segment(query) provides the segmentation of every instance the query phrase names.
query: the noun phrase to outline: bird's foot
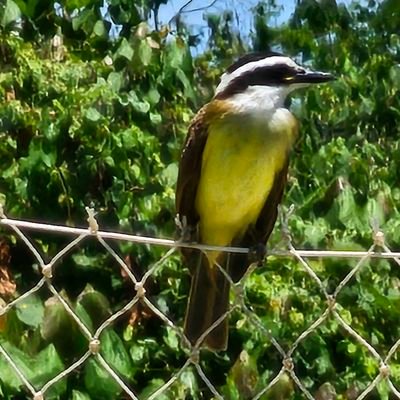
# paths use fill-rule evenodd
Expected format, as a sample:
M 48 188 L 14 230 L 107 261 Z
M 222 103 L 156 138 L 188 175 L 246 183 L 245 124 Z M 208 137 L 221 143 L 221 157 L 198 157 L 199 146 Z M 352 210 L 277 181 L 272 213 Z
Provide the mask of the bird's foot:
M 175 224 L 177 228 L 178 237 L 177 241 L 181 243 L 189 243 L 193 242 L 193 237 L 194 239 L 195 235 L 196 228 L 189 226 L 186 216 L 182 216 L 182 218 L 178 213 L 175 218 Z
M 266 245 L 262 244 L 263 243 L 259 243 L 255 245 L 254 245 L 249 248 L 248 258 L 249 258 L 250 263 L 256 263 L 258 267 L 259 266 L 262 266 L 267 252 Z

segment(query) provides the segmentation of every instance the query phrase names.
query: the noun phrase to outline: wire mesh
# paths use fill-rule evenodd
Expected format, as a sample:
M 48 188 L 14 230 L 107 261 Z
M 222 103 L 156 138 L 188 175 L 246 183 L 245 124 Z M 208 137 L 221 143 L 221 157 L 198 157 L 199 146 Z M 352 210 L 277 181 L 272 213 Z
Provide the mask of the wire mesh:
M 334 319 L 358 344 L 362 346 L 379 365 L 379 373 L 356 398 L 360 400 L 366 398 L 377 386 L 381 381 L 385 380 L 394 398 L 400 399 L 400 392 L 391 380 L 390 362 L 400 346 L 400 338 L 392 345 L 385 356 L 381 355 L 376 348 L 358 333 L 338 312 L 338 295 L 371 258 L 391 259 L 400 266 L 400 252 L 394 252 L 386 245 L 384 234 L 375 226 L 373 230 L 372 244 L 367 251 L 333 251 L 299 250 L 294 247 L 289 234 L 287 233 L 288 251 L 273 251 L 268 254 L 277 257 L 293 257 L 312 281 L 314 281 L 325 301 L 325 308 L 317 319 L 297 336 L 286 350 L 246 304 L 244 298 L 244 284 L 253 271 L 251 267 L 239 282 L 234 283 L 226 272 L 220 267 L 221 271 L 230 282 L 234 296 L 234 300 L 228 312 L 223 315 L 208 328 L 193 346 L 185 336 L 181 327 L 176 325 L 172 320 L 148 299 L 145 287 L 146 281 L 181 247 L 195 248 L 203 251 L 214 250 L 230 252 L 246 253 L 250 250 L 246 248 L 209 246 L 163 239 L 112 232 L 100 231 L 94 210 L 87 207 L 88 219 L 88 228 L 84 229 L 25 221 L 7 218 L 0 205 L 0 225 L 12 230 L 27 247 L 40 267 L 42 277 L 36 285 L 22 295 L 6 304 L 0 305 L 0 318 L 28 297 L 46 287 L 60 303 L 70 317 L 75 321 L 88 343 L 86 352 L 68 367 L 40 387 L 36 387 L 23 369 L 7 351 L 4 345 L 0 342 L 0 353 L 23 384 L 34 400 L 44 399 L 51 388 L 70 374 L 78 370 L 89 359 L 94 357 L 125 393 L 127 398 L 134 399 L 140 398 L 101 354 L 101 335 L 118 318 L 130 310 L 138 302 L 145 304 L 162 322 L 175 331 L 181 340 L 187 356 L 183 365 L 171 378 L 147 397 L 147 399 L 156 399 L 168 390 L 189 366 L 193 366 L 201 379 L 216 399 L 224 399 L 201 366 L 201 344 L 207 334 L 232 313 L 234 309 L 239 309 L 247 318 L 250 324 L 269 340 L 280 355 L 282 366 L 276 375 L 269 380 L 268 384 L 252 396 L 252 400 L 259 399 L 279 382 L 283 375 L 288 375 L 306 399 L 316 399 L 296 373 L 296 366 L 293 360 L 293 355 L 300 344 L 330 318 Z M 122 269 L 135 288 L 135 295 L 126 305 L 109 316 L 93 333 L 82 319 L 60 293 L 52 282 L 53 271 L 65 256 L 73 251 L 87 236 L 97 241 Z M 108 243 L 110 239 L 148 245 L 158 245 L 170 248 L 157 262 L 150 266 L 142 278 L 138 280 L 126 262 Z M 353 258 L 359 260 L 343 278 L 331 294 L 309 263 L 311 258 Z M 26 232 L 26 230 L 69 235 L 73 237 L 72 241 L 60 250 L 47 264 Z

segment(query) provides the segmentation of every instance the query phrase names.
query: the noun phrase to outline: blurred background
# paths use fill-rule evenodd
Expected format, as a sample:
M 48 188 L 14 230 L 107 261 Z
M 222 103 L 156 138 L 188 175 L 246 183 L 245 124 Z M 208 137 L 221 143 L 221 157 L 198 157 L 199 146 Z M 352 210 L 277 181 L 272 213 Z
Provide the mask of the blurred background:
M 390 248 L 400 249 L 400 4 L 399 0 L 371 1 L 300 0 L 292 1 L 64 0 L 1 0 L 0 5 L 0 201 L 9 217 L 74 226 L 86 226 L 85 206 L 95 207 L 101 228 L 164 238 L 174 238 L 174 194 L 179 154 L 190 121 L 197 109 L 211 98 L 223 70 L 239 56 L 250 51 L 279 51 L 308 66 L 337 75 L 337 81 L 295 94 L 289 106 L 300 122 L 300 136 L 292 157 L 283 209 L 295 205 L 286 227 L 278 222 L 268 248 L 287 249 L 287 228 L 295 248 L 323 250 L 367 250 L 373 242 L 373 233 L 380 227 Z M 45 287 L 24 299 L 0 318 L 0 344 L 38 388 L 74 362 L 87 350 L 87 340 L 56 298 Z M 187 357 L 177 332 L 162 322 L 149 308 L 139 303 L 104 331 L 102 354 L 140 399 L 146 398 L 181 369 Z M 284 349 L 289 349 L 297 338 L 326 310 L 326 297 L 295 258 L 269 257 L 267 263 L 252 273 L 244 283 L 246 304 Z M 292 356 L 297 377 L 316 400 L 356 399 L 379 374 L 380 362 L 333 318 L 329 318 L 300 343 Z M 53 285 L 84 322 L 94 329 L 135 296 L 134 286 L 111 256 L 97 242 L 87 240 L 62 259 L 54 270 Z M 374 259 L 366 262 L 338 295 L 337 313 L 383 357 L 400 337 L 400 291 L 399 266 L 394 260 Z M 238 310 L 232 313 L 229 348 L 219 355 L 202 350 L 199 364 L 224 399 L 252 399 L 279 373 L 283 359 L 269 339 Z M 31 288 L 42 278 L 35 257 L 10 229 L 0 227 L 0 306 L 8 304 Z M 147 297 L 180 328 L 182 324 L 191 279 L 178 254 L 172 256 L 146 281 Z M 96 361 L 92 359 L 51 388 L 45 399 L 122 399 L 128 397 Z M 166 252 L 162 247 L 111 242 L 138 279 Z M 214 396 L 191 366 L 158 399 L 210 399 Z M 329 294 L 356 265 L 357 260 L 331 258 L 308 260 Z M 23 399 L 31 397 L 4 357 L 0 355 L 0 399 Z M 69 240 L 59 235 L 29 233 L 30 237 L 45 259 L 50 260 Z M 304 394 L 286 373 L 261 399 L 304 399 Z M 385 378 L 370 393 L 368 399 L 395 399 Z M 400 359 L 396 351 L 389 361 L 392 383 L 400 389 Z

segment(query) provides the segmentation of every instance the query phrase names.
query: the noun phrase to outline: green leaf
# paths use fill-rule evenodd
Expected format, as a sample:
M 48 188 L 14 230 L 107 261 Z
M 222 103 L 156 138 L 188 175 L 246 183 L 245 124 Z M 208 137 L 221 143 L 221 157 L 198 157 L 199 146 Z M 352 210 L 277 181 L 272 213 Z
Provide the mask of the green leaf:
M 143 345 L 135 344 L 131 346 L 130 350 L 130 354 L 131 358 L 135 365 L 136 364 L 140 364 L 145 359 L 146 353 L 145 347 Z
M 0 20 L 0 25 L 4 28 L 8 26 L 9 24 L 14 22 L 20 18 L 21 14 L 20 8 L 18 6 L 13 0 L 6 0 L 4 8 L 3 13 Z
M 60 372 L 64 370 L 64 366 L 53 344 L 51 344 L 35 356 L 29 355 L 23 352 L 13 345 L 7 342 L 2 342 L 2 346 L 18 366 L 18 367 L 31 383 L 35 387 L 41 387 Z M 23 384 L 8 363 L 0 356 L 0 369 L 1 373 L 0 378 L 4 385 L 14 391 L 18 391 L 23 385 Z M 52 386 L 46 394 L 46 399 L 54 399 L 66 392 L 66 380 L 62 380 Z
M 107 31 L 105 27 L 104 23 L 102 20 L 98 20 L 95 24 L 93 28 L 93 33 L 97 36 L 101 37 L 105 37 L 107 35 Z
M 93 1 L 91 0 L 66 0 L 65 3 L 67 10 L 69 10 L 71 11 L 75 9 L 79 9 L 84 7 L 88 5 Z
M 183 71 L 179 67 L 176 71 L 176 76 L 181 82 L 184 88 L 184 91 L 185 95 L 191 99 L 195 100 L 195 95 L 191 84 L 188 78 Z
M 197 377 L 193 370 L 190 368 L 184 370 L 180 376 L 179 381 L 182 385 L 182 389 L 183 389 L 185 393 L 189 394 L 192 396 L 196 396 L 196 392 L 197 394 L 199 389 L 198 386 Z
M 146 40 L 141 40 L 140 42 L 138 51 L 139 57 L 140 60 L 143 65 L 144 66 L 148 66 L 150 63 L 152 55 L 152 48 L 151 48 Z
M 166 58 L 165 63 L 165 67 L 172 69 L 176 69 L 181 67 L 183 62 L 184 57 L 186 53 L 186 48 L 180 39 L 173 39 L 169 44 L 164 55 Z
M 81 252 L 77 252 L 73 254 L 72 255 L 72 259 L 78 268 L 80 268 L 84 270 L 88 270 L 99 269 L 103 268 L 106 257 L 103 253 L 103 255 L 89 255 L 85 253 L 83 251 Z
M 166 383 L 161 379 L 156 378 L 151 380 L 149 384 L 142 390 L 139 397 L 142 398 L 147 398 L 154 392 Z M 165 392 L 159 395 L 158 394 L 157 400 L 169 400 L 169 397 Z
M 44 383 L 45 383 L 65 369 L 65 368 L 53 344 L 51 344 L 47 347 L 36 356 L 31 374 L 32 374 L 31 382 L 37 387 L 42 387 Z M 50 388 L 46 396 L 47 399 L 57 398 L 61 395 L 66 392 L 67 384 L 66 380 L 62 380 Z
M 75 390 L 73 390 L 72 393 L 72 400 L 91 400 L 90 396 L 88 394 Z
M 44 315 L 41 327 L 41 334 L 44 339 L 48 341 L 53 341 L 57 335 L 64 334 L 65 330 L 70 328 L 71 323 L 70 318 L 64 307 L 58 299 L 57 297 L 51 297 L 45 302 Z
M 167 187 L 172 187 L 176 181 L 177 180 L 178 172 L 178 165 L 177 163 L 173 163 L 171 164 L 170 164 L 162 171 L 161 176 L 162 181 L 166 188 Z
M 78 303 L 81 304 L 90 316 L 94 326 L 98 326 L 107 318 L 111 315 L 110 306 L 108 299 L 100 292 L 95 290 L 91 285 L 87 284 L 85 288 L 82 292 L 78 297 Z
M 94 10 L 91 8 L 86 8 L 79 12 L 79 13 L 76 17 L 72 19 L 72 26 L 75 31 L 81 29 L 87 34 L 90 34 L 93 30 L 94 26 L 96 22 L 96 16 Z
M 392 81 L 392 85 L 399 90 L 400 88 L 400 65 L 398 64 L 395 65 L 391 67 L 389 72 L 391 81 Z
M 34 294 L 29 296 L 21 302 L 17 303 L 16 308 L 16 313 L 19 320 L 24 323 L 30 326 L 34 327 L 38 327 L 42 321 L 44 314 L 44 308 L 41 299 L 36 295 Z
M 50 153 L 43 152 L 41 156 L 42 162 L 49 168 L 53 167 L 55 165 L 56 155 L 54 152 L 50 152 Z
M 152 123 L 152 124 L 157 125 L 161 124 L 162 120 L 162 116 L 160 114 L 156 113 L 150 113 L 150 119 Z
M 102 117 L 102 116 L 95 108 L 91 107 L 87 109 L 85 113 L 85 117 L 90 121 L 95 122 L 99 121 Z
M 376 105 L 374 101 L 371 99 L 360 95 L 360 96 L 362 100 L 361 105 L 359 109 L 360 113 L 371 115 L 374 111 Z
M 130 358 L 128 353 L 120 337 L 113 330 L 109 329 L 102 334 L 100 338 L 101 342 L 101 353 L 104 357 L 116 371 L 124 377 L 128 378 L 132 372 L 132 366 Z
M 150 104 L 154 106 L 155 105 L 160 101 L 161 96 L 159 92 L 155 87 L 151 87 L 144 97 Z
M 120 57 L 126 58 L 129 61 L 131 61 L 133 57 L 134 53 L 134 52 L 131 46 L 128 41 L 124 38 L 121 41 L 120 45 L 115 53 L 114 58 L 117 59 Z
M 115 92 L 117 93 L 120 91 L 123 81 L 123 76 L 121 73 L 115 72 L 111 72 L 108 77 L 107 80 L 108 83 Z
M 51 342 L 56 345 L 58 351 L 63 355 L 76 356 L 82 353 L 87 347 L 87 339 L 83 334 L 77 324 L 68 313 L 57 297 L 54 296 L 45 301 L 45 309 L 43 321 L 40 328 L 40 332 L 44 340 Z M 78 309 L 76 312 L 85 324 L 91 329 L 91 322 L 89 318 L 80 314 Z M 64 299 L 66 301 L 71 304 L 71 302 L 65 292 L 61 290 L 60 294 Z M 64 334 L 68 331 L 68 335 Z
M 114 157 L 109 156 L 105 156 L 103 159 L 104 164 L 108 166 L 113 168 L 114 166 L 115 168 L 115 162 L 113 158 Z
M 136 127 L 134 126 L 130 128 L 121 132 L 120 133 L 121 138 L 122 140 L 122 144 L 125 149 L 130 149 L 135 148 L 138 144 L 137 135 L 140 130 Z
M 78 302 L 75 307 L 75 312 L 80 319 L 89 330 L 90 331 L 92 332 L 93 330 L 93 322 L 89 314 L 82 304 Z
M 167 327 L 167 333 L 164 337 L 164 339 L 168 347 L 170 347 L 172 350 L 177 351 L 179 350 L 180 340 L 179 336 L 178 335 L 175 330 L 169 327 Z
M 85 386 L 90 396 L 94 398 L 109 399 L 114 399 L 118 396 L 122 389 L 95 359 L 90 359 L 87 363 L 84 370 L 84 376 Z M 122 377 L 128 378 L 132 373 L 132 365 L 128 354 L 124 347 L 122 342 L 118 335 L 113 330 L 107 330 L 100 336 L 101 344 L 101 353 L 114 370 Z
M 150 104 L 146 101 L 140 101 L 136 93 L 132 90 L 128 93 L 128 101 L 132 106 L 133 109 L 138 112 L 143 114 L 147 113 L 150 109 Z

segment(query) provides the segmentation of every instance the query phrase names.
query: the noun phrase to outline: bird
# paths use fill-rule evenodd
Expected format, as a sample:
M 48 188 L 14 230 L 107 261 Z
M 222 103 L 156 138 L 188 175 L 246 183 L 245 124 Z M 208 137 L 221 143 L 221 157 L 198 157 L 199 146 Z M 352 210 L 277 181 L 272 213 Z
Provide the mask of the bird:
M 176 190 L 176 219 L 182 242 L 196 243 L 212 246 L 236 246 L 250 249 L 248 253 L 229 253 L 217 250 L 201 251 L 197 249 L 181 247 L 183 258 L 191 273 L 191 285 L 184 324 L 184 334 L 191 344 L 214 351 L 226 350 L 228 343 L 228 318 L 223 318 L 229 308 L 230 283 L 225 274 L 235 283 L 240 280 L 255 260 L 261 261 L 265 254 L 266 244 L 274 226 L 287 179 L 289 156 L 298 135 L 298 121 L 285 105 L 286 98 L 294 90 L 333 80 L 334 76 L 330 73 L 314 71 L 300 65 L 291 58 L 276 52 L 259 52 L 244 55 L 231 65 L 221 77 L 213 98 L 197 112 L 190 124 L 180 157 Z

